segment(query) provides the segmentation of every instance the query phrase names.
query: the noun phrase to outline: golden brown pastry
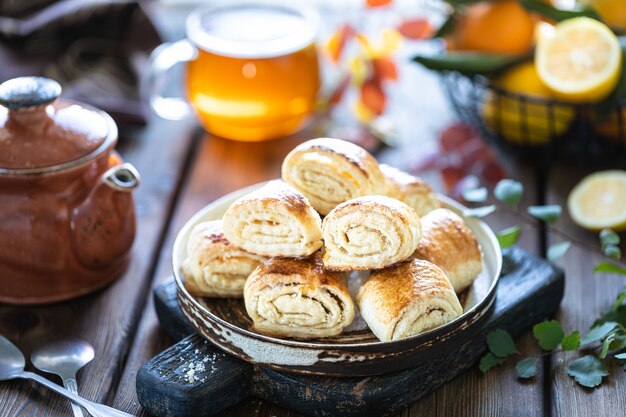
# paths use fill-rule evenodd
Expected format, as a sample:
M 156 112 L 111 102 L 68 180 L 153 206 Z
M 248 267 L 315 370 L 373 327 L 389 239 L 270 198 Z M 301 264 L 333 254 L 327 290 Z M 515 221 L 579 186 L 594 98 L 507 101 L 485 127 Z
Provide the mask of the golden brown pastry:
M 261 188 L 235 201 L 226 212 L 223 219 L 224 234 L 230 242 L 252 253 L 267 256 L 307 256 L 318 250 L 322 245 L 321 218 L 302 194 L 282 180 L 271 181 Z
M 324 265 L 329 268 L 342 271 L 379 269 L 408 258 L 414 253 L 420 239 L 420 219 L 413 209 L 401 201 L 384 196 L 365 196 L 350 200 L 339 205 L 326 216 L 323 222 L 322 231 L 325 244 Z
M 282 178 L 305 195 L 320 214 L 325 215 L 340 203 L 359 196 L 374 194 L 385 194 L 385 179 L 374 157 L 358 146 L 349 142 L 337 139 L 325 138 L 319 138 L 302 143 L 290 152 L 285 159 L 282 166 Z
M 449 281 L 441 269 L 428 261 L 418 260 L 413 260 L 379 271 L 374 271 L 369 279 L 360 289 L 357 295 L 356 300 L 361 315 L 372 331 L 381 341 L 385 342 L 404 338 L 416 335 L 438 327 L 451 321 L 460 316 L 463 311 L 458 299 Z
M 217 220 L 199 223 L 192 230 L 187 245 L 187 256 L 182 265 L 185 286 L 191 295 L 206 297 L 242 297 L 244 284 L 250 273 L 258 266 L 264 262 L 267 258 L 249 253 L 231 244 L 222 233 L 222 220 Z
M 387 191 L 386 195 L 404 202 L 415 210 L 420 217 L 431 211 L 440 207 L 441 204 L 436 195 L 428 185 L 428 184 L 419 178 L 404 172 L 396 168 L 384 164 L 380 164 L 380 168 L 386 180 Z
M 245 307 L 254 324 L 255 330 L 261 333 L 274 336 L 301 339 L 320 338 L 338 335 L 354 320 L 354 305 L 347 288 L 343 274 L 325 269 L 316 255 L 310 258 L 272 258 L 259 267 L 251 274 L 246 282 L 244 292 Z
M 471 230 L 467 227 L 462 218 L 450 210 L 442 208 L 433 211 L 422 217 L 422 237 L 413 257 L 430 261 L 440 267 L 446 275 L 457 293 L 470 286 L 482 270 L 482 254 L 477 241 Z

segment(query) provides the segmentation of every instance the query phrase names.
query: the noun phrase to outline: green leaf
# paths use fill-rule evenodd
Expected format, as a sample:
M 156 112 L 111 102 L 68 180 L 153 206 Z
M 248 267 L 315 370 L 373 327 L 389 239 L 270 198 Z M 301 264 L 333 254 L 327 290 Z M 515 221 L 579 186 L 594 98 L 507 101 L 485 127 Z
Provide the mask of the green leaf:
M 463 191 L 463 196 L 464 200 L 469 202 L 476 203 L 481 203 L 487 200 L 488 195 L 488 191 L 485 187 L 476 188 Z
M 500 54 L 493 54 L 470 52 L 451 52 L 442 54 L 429 56 L 417 55 L 412 60 L 431 70 L 438 71 L 456 71 L 468 75 L 489 74 L 497 72 L 521 60 L 521 58 L 516 56 Z
M 518 352 L 517 351 L 514 341 L 508 332 L 504 330 L 500 329 L 496 329 L 487 335 L 487 343 L 491 352 L 497 357 L 504 358 Z
M 573 351 L 578 349 L 580 345 L 580 335 L 579 331 L 575 331 L 570 334 L 564 337 L 561 343 L 563 351 Z
M 611 244 L 607 244 L 609 245 L 603 246 L 603 253 L 608 257 L 618 260 L 621 258 L 621 250 L 618 246 Z
M 501 364 L 506 360 L 506 359 L 497 357 L 490 352 L 481 358 L 479 368 L 481 372 L 485 373 L 492 368 Z
M 553 245 L 548 248 L 547 255 L 547 259 L 554 262 L 566 254 L 572 243 L 568 241 L 564 241 Z
M 615 322 L 606 322 L 598 326 L 592 328 L 585 336 L 581 341 L 581 344 L 586 344 L 594 342 L 603 339 L 610 333 L 615 329 L 616 329 L 619 324 Z
M 519 0 L 523 7 L 532 12 L 536 12 L 542 16 L 558 22 L 576 17 L 587 17 L 601 21 L 600 17 L 594 9 L 587 7 L 576 10 L 565 10 L 559 9 L 542 0 Z
M 614 342 L 616 336 L 616 332 L 611 332 L 613 333 L 608 334 L 606 338 L 604 338 L 599 355 L 599 359 L 603 359 L 607 356 L 609 349 L 610 345 Z
M 597 264 L 594 270 L 594 273 L 613 273 L 622 275 L 626 275 L 626 268 L 624 268 L 620 266 L 610 262 L 606 262 L 602 261 Z
M 454 14 L 451 14 L 447 19 L 439 28 L 433 36 L 433 38 L 441 38 L 454 31 L 456 24 L 456 18 Z
M 518 240 L 521 234 L 521 226 L 517 225 L 510 228 L 508 228 L 497 233 L 497 239 L 502 249 L 504 249 L 514 245 Z
M 562 213 L 562 209 L 560 205 L 545 205 L 541 206 L 528 206 L 528 213 L 533 216 L 539 219 L 548 223 L 552 223 L 556 222 Z
M 592 327 L 598 327 L 605 323 L 610 322 L 615 322 L 619 323 L 622 327 L 626 327 L 626 305 L 619 305 L 616 310 L 613 305 L 613 307 L 594 322 Z
M 608 345 L 608 351 L 611 352 L 616 351 L 620 351 L 625 348 L 626 348 L 626 335 L 615 332 L 613 337 L 611 338 L 613 339 Z
M 620 237 L 617 233 L 610 229 L 603 229 L 599 234 L 599 239 L 600 237 L 601 244 L 603 247 L 609 245 L 619 245 L 620 241 Z
M 609 375 L 606 366 L 597 358 L 591 355 L 587 355 L 572 362 L 568 367 L 567 371 L 569 375 L 575 378 L 575 379 L 580 385 L 591 388 L 595 387 L 601 384 L 603 377 Z
M 494 194 L 495 198 L 507 204 L 512 206 L 516 206 L 520 202 L 522 198 L 524 189 L 523 185 L 519 182 L 509 179 L 504 179 L 499 181 L 496 185 L 494 189 Z
M 626 352 L 623 353 L 617 354 L 616 353 L 615 358 L 622 360 L 626 360 Z
M 617 311 L 618 309 L 626 298 L 626 287 L 624 287 L 619 292 L 615 302 L 611 309 L 613 311 Z
M 547 350 L 552 350 L 556 348 L 563 339 L 565 335 L 559 323 L 555 320 L 551 320 L 536 324 L 533 328 L 533 334 L 542 349 Z
M 533 357 L 528 357 L 517 362 L 516 366 L 516 370 L 519 377 L 525 379 L 531 378 L 537 375 L 537 359 Z
M 489 206 L 484 206 L 473 208 L 468 208 L 463 211 L 463 216 L 470 218 L 481 218 L 486 216 L 492 213 L 496 210 L 496 205 L 487 205 Z

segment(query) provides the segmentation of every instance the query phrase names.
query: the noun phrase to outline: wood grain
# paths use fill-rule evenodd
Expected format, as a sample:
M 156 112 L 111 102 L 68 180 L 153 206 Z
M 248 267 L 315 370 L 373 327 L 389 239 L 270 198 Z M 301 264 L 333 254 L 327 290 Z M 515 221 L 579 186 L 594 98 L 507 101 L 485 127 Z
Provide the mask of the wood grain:
M 121 279 L 103 290 L 70 302 L 38 307 L 16 307 L 5 305 L 0 306 L 0 332 L 18 345 L 28 357 L 32 349 L 49 341 L 62 338 L 81 338 L 93 344 L 96 352 L 96 359 L 79 374 L 79 392 L 88 399 L 103 402 L 114 395 L 127 353 L 136 331 L 139 318 L 146 305 L 152 268 L 170 212 L 170 208 L 187 152 L 192 140 L 188 125 L 177 123 L 154 122 L 148 129 L 122 137 L 118 148 L 124 158 L 135 165 L 145 180 L 135 193 L 138 221 L 138 231 L 130 266 Z M 30 383 L 16 382 L 0 384 L 0 417 L 27 416 L 58 416 L 71 414 L 68 401 L 44 389 L 34 388 Z
M 532 381 L 522 381 L 517 378 L 514 360 L 509 360 L 503 365 L 492 370 L 486 374 L 482 374 L 477 367 L 463 374 L 414 404 L 401 415 L 407 417 L 426 415 L 431 416 L 494 416 L 509 415 L 542 416 L 545 408 L 545 397 L 543 387 L 546 382 L 542 362 L 538 362 L 538 374 Z M 541 255 L 541 231 L 537 223 L 520 215 L 530 205 L 537 204 L 541 193 L 536 186 L 538 182 L 535 171 L 532 166 L 524 165 L 505 155 L 500 155 L 499 159 L 508 171 L 508 176 L 522 182 L 525 188 L 524 196 L 516 212 L 500 204 L 498 210 L 484 219 L 496 232 L 516 225 L 525 224 L 518 246 L 536 255 Z M 540 350 L 530 332 L 526 332 L 516 339 L 516 344 L 522 356 L 539 354 Z M 499 204 L 491 198 L 487 203 Z M 437 186 L 437 181 L 429 181 Z M 521 414 L 520 410 L 528 410 Z
M 597 262 L 609 260 L 600 253 L 600 245 L 597 234 L 583 230 L 573 223 L 566 209 L 566 199 L 569 192 L 577 182 L 591 171 L 584 169 L 560 166 L 552 172 L 547 188 L 547 203 L 562 204 L 564 213 L 559 221 L 548 232 L 548 243 L 552 244 L 574 237 L 575 242 L 564 257 L 559 262 L 566 271 L 566 283 L 565 296 L 557 318 L 567 333 L 578 329 L 583 336 L 597 317 L 607 310 L 614 301 L 619 290 L 625 286 L 623 277 L 605 274 L 594 274 L 593 270 Z M 554 415 L 578 417 L 593 415 L 612 416 L 623 416 L 626 408 L 626 383 L 623 368 L 616 365 L 615 361 L 608 360 L 610 376 L 606 377 L 603 384 L 595 389 L 582 388 L 567 373 L 567 367 L 570 362 L 580 356 L 578 353 L 552 354 L 552 367 L 551 372 L 554 376 L 551 387 L 551 410 Z M 624 164 L 612 167 L 625 169 Z
M 449 343 L 440 344 L 421 360 L 417 360 L 413 369 L 376 376 L 341 378 L 292 374 L 259 367 L 255 367 L 222 353 L 195 333 L 151 360 L 142 367 L 138 375 L 137 390 L 142 404 L 159 417 L 203 417 L 212 415 L 225 405 L 240 401 L 243 396 L 248 395 L 246 384 L 251 383 L 251 394 L 311 416 L 375 416 L 390 415 L 472 366 L 486 348 L 484 340 L 487 332 L 499 327 L 509 330 L 514 336 L 546 315 L 552 314 L 557 307 L 563 291 L 563 275 L 544 261 L 513 248 L 504 255 L 503 272 L 493 313 L 479 326 L 478 333 L 468 330 L 453 337 Z M 161 322 L 171 335 L 188 328 L 173 294 L 177 290 L 170 280 L 158 288 L 156 302 L 159 307 Z M 200 381 L 185 380 L 185 369 L 192 363 L 207 363 L 197 375 Z M 246 374 L 254 368 L 254 374 Z
M 187 220 L 197 211 L 210 202 L 234 190 L 256 183 L 278 177 L 280 173 L 280 165 L 286 154 L 294 147 L 312 134 L 310 130 L 305 130 L 301 134 L 265 143 L 246 143 L 230 141 L 207 134 L 202 138 L 192 160 L 188 175 L 184 182 L 156 264 L 152 285 L 156 285 L 171 275 L 171 258 L 173 242 L 178 232 Z M 150 310 L 145 312 L 140 323 L 136 339 L 129 354 L 125 369 L 120 381 L 120 387 L 132 387 L 132 389 L 119 389 L 113 401 L 113 405 L 121 409 L 128 409 L 142 416 L 134 388 L 137 370 L 149 359 L 163 350 L 163 333 L 157 330 L 159 326 L 151 305 Z

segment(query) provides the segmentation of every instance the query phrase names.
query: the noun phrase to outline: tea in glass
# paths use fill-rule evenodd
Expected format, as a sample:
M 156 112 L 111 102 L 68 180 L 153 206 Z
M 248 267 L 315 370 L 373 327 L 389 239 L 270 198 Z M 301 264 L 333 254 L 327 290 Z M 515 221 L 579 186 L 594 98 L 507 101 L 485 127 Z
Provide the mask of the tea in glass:
M 186 84 L 188 97 L 199 118 L 208 131 L 223 137 L 249 141 L 258 141 L 288 135 L 299 130 L 313 111 L 320 83 L 317 51 L 314 43 L 317 30 L 317 15 L 309 9 L 270 3 L 265 4 L 254 3 L 229 5 L 193 13 L 187 21 L 187 36 L 197 50 L 195 58 L 188 63 Z

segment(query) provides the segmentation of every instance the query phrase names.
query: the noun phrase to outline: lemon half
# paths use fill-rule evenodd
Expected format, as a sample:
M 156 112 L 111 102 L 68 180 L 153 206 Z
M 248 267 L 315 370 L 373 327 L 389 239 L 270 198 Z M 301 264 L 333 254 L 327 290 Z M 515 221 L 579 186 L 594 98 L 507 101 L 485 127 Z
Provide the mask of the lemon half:
M 612 92 L 619 80 L 621 74 L 622 52 L 618 38 L 613 33 L 606 25 L 593 19 L 584 17 L 579 17 L 559 22 L 551 33 L 545 33 L 539 37 L 535 54 L 535 60 L 539 76 L 546 85 L 561 99 L 573 102 L 594 102 L 602 100 Z
M 584 228 L 592 230 L 600 230 L 604 228 L 608 228 L 618 231 L 626 230 L 626 171 L 618 170 L 610 170 L 597 172 L 586 177 L 577 184 L 571 192 L 568 198 L 568 208 L 570 215 L 575 223 Z

